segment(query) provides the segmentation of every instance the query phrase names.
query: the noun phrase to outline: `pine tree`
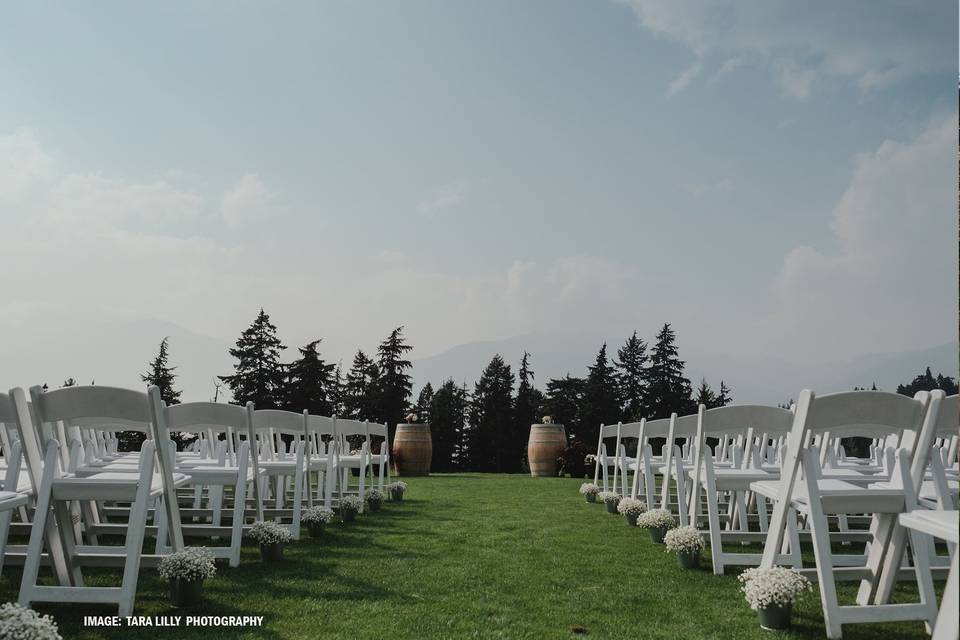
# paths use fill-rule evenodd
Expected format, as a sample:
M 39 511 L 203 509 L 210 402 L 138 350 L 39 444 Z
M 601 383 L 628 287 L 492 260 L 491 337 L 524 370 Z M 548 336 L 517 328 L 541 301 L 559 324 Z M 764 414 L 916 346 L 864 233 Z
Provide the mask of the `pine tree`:
M 344 388 L 344 416 L 360 420 L 377 420 L 377 405 L 380 373 L 377 366 L 362 350 L 358 350 L 354 358 L 351 368 L 346 377 Z
M 649 418 L 660 418 L 669 417 L 672 412 L 682 415 L 692 413 L 695 409 L 691 398 L 692 392 L 690 382 L 684 375 L 684 361 L 680 360 L 675 342 L 675 333 L 667 322 L 658 334 L 651 353 L 648 380 Z
M 403 326 L 393 330 L 390 334 L 378 347 L 378 366 L 380 374 L 378 389 L 377 418 L 379 422 L 386 422 L 390 431 L 391 437 L 396 424 L 403 420 L 412 390 L 412 380 L 407 371 L 412 368 L 412 363 L 404 357 L 413 348 L 405 342 L 402 334 Z
M 696 406 L 703 405 L 708 409 L 714 407 L 717 401 L 717 397 L 705 379 L 703 378 L 700 385 L 697 390 L 695 400 Z
M 472 469 L 479 471 L 502 472 L 508 467 L 506 458 L 510 450 L 510 434 L 513 424 L 512 394 L 514 377 L 509 366 L 498 353 L 492 359 L 475 385 L 469 414 L 470 430 L 467 446 Z
M 342 371 L 342 362 L 338 362 L 335 366 L 330 379 L 330 390 L 328 396 L 331 406 L 331 414 L 338 416 L 345 416 L 345 383 Z
M 322 340 L 315 340 L 298 349 L 301 357 L 287 366 L 287 380 L 284 390 L 284 399 L 287 410 L 297 412 L 308 410 L 312 415 L 332 416 L 333 410 L 329 397 L 334 366 L 325 362 L 321 356 L 318 347 Z
M 157 386 L 160 392 L 161 397 L 168 405 L 179 404 L 181 392 L 174 390 L 175 371 L 176 367 L 168 367 L 169 353 L 169 337 L 164 337 L 160 343 L 157 355 L 148 365 L 148 371 L 140 376 L 142 381 L 148 386 Z
M 280 352 L 286 348 L 276 335 L 276 328 L 270 321 L 268 314 L 262 308 L 250 327 L 243 331 L 234 348 L 230 348 L 230 355 L 237 359 L 234 375 L 219 376 L 231 389 L 234 403 L 243 405 L 251 400 L 257 409 L 278 408 L 283 400 L 280 396 L 285 377 L 284 368 L 280 361 Z
M 453 471 L 459 467 L 461 462 L 458 458 L 461 442 L 461 435 L 467 415 L 467 396 L 465 387 L 456 385 L 452 379 L 447 379 L 431 397 L 429 409 L 432 439 L 432 470 L 439 472 Z
M 530 425 L 540 421 L 539 413 L 544 402 L 543 394 L 533 386 L 534 372 L 530 367 L 530 354 L 524 350 L 518 373 L 518 383 L 517 392 L 514 404 L 514 413 L 513 426 L 510 441 L 510 448 L 506 460 L 508 471 L 517 472 L 522 469 L 522 461 L 525 455 Z
M 566 432 L 571 440 L 581 440 L 585 438 L 582 417 L 582 409 L 584 401 L 585 379 L 576 377 L 572 377 L 568 374 L 563 378 L 549 380 L 546 386 L 546 410 L 556 423 L 564 425 Z
M 720 390 L 715 399 L 714 407 L 721 407 L 729 405 L 733 402 L 732 391 L 725 383 L 725 381 L 721 380 Z
M 607 346 L 604 342 L 596 357 L 594 364 L 589 367 L 584 387 L 582 413 L 582 420 L 583 432 L 579 437 L 590 442 L 596 441 L 599 435 L 600 426 L 617 423 L 621 416 L 620 404 L 617 393 L 617 381 L 615 371 L 608 361 L 607 354 Z
M 919 391 L 930 391 L 938 389 L 942 390 L 948 395 L 953 395 L 958 393 L 958 386 L 956 381 L 953 377 L 945 376 L 941 373 L 935 377 L 932 373 L 930 367 L 926 367 L 925 372 L 916 376 L 909 384 L 897 386 L 897 393 L 904 395 L 913 396 Z
M 69 377 L 63 382 L 62 386 L 63 388 L 75 386 L 77 384 L 75 379 L 71 377 Z
M 434 394 L 433 388 L 430 382 L 427 382 L 419 393 L 417 402 L 412 411 L 417 415 L 418 421 L 422 423 L 431 423 L 431 406 Z
M 647 376 L 647 369 L 648 357 L 646 353 L 647 345 L 645 341 L 639 338 L 635 330 L 617 353 L 618 361 L 613 362 L 617 370 L 617 379 L 622 407 L 622 420 L 629 422 L 637 421 L 646 414 Z

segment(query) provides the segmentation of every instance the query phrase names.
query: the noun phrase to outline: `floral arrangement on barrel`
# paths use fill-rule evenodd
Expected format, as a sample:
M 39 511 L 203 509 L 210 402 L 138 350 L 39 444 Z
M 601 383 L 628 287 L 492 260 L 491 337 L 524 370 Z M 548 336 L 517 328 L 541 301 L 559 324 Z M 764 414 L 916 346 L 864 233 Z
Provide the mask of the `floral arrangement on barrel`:
M 636 523 L 638 527 L 648 529 L 650 533 L 651 539 L 654 543 L 663 543 L 666 532 L 670 529 L 676 526 L 676 521 L 670 512 L 665 509 L 653 509 L 645 512 L 638 516 Z
M 617 504 L 617 509 L 620 514 L 624 515 L 626 521 L 629 526 L 636 526 L 637 518 L 647 510 L 647 506 L 644 501 L 632 498 L 624 498 Z
M 15 603 L 5 603 L 0 608 L 0 638 L 32 640 L 63 640 L 58 631 L 57 625 L 53 618 L 48 615 L 41 616 L 34 610 Z
M 775 630 L 789 628 L 793 605 L 807 592 L 813 590 L 810 581 L 795 570 L 783 567 L 773 567 L 771 568 L 751 568 L 740 574 L 739 579 L 742 584 L 741 589 L 752 609 L 757 611 L 761 628 Z
M 563 449 L 557 459 L 557 468 L 561 477 L 567 474 L 574 478 L 584 478 L 592 468 L 584 462 L 590 449 L 588 445 L 579 440 L 575 440 Z
M 608 513 L 616 515 L 618 505 L 621 500 L 620 494 L 610 491 L 603 491 L 598 494 L 598 496 L 604 503 Z
M 549 425 L 554 423 L 553 417 L 549 415 L 542 416 L 541 423 L 542 424 Z
M 342 522 L 352 522 L 360 511 L 363 505 L 364 501 L 360 496 L 354 495 L 340 497 L 339 506 L 339 510 Z
M 672 529 L 665 533 L 664 540 L 666 551 L 677 555 L 678 566 L 684 569 L 693 569 L 699 566 L 700 556 L 704 548 L 703 537 L 696 527 L 687 525 Z
M 368 491 L 366 495 L 366 501 L 370 511 L 379 511 L 384 503 L 385 497 L 383 492 L 375 488 Z
M 304 511 L 301 520 L 307 527 L 311 537 L 320 537 L 325 526 L 333 521 L 335 514 L 331 509 L 320 506 L 313 506 Z
M 283 548 L 285 544 L 290 543 L 293 539 L 293 535 L 287 527 L 273 521 L 256 521 L 250 529 L 249 536 L 259 544 L 263 561 L 280 561 L 283 557 Z
M 400 481 L 396 481 L 385 486 L 393 502 L 398 502 L 402 501 L 407 490 L 407 483 Z
M 405 421 L 409 424 L 413 424 L 417 422 L 418 418 L 418 416 L 414 413 L 410 413 L 406 416 Z
M 585 497 L 586 502 L 591 503 L 595 503 L 598 495 L 600 492 L 600 487 L 593 483 L 582 483 L 579 489 L 579 493 Z
M 216 569 L 213 552 L 205 547 L 188 547 L 183 550 L 163 557 L 160 562 L 158 569 L 160 576 L 169 581 L 170 599 L 171 605 L 175 607 L 185 607 L 195 604 L 199 601 L 203 582 L 216 574 Z

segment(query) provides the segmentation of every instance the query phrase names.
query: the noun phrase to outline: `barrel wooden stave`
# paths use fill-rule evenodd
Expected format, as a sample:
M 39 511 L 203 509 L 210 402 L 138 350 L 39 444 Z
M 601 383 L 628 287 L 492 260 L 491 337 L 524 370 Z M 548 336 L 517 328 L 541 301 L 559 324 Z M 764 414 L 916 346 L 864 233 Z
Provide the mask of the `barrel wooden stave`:
M 415 423 L 402 423 L 397 425 L 392 448 L 392 455 L 396 474 L 402 476 L 420 476 L 429 475 L 432 457 L 432 438 L 429 424 Z
M 528 460 L 531 476 L 555 476 L 557 472 L 557 459 L 561 454 L 567 443 L 564 425 L 554 424 L 535 424 L 531 425 L 528 443 Z

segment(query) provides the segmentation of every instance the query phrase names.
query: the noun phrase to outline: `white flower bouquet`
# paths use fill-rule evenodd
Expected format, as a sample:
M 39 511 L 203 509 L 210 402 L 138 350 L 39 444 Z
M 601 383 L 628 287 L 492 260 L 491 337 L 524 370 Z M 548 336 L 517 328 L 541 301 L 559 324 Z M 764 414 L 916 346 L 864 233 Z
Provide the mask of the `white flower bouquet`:
M 637 519 L 637 526 L 650 529 L 669 529 L 674 527 L 676 523 L 674 518 L 668 510 L 664 509 L 652 509 L 641 514 Z
M 288 528 L 274 521 L 257 521 L 251 527 L 248 535 L 262 546 L 280 545 L 291 542 L 293 537 Z
M 200 582 L 213 577 L 216 573 L 216 569 L 213 552 L 205 547 L 188 547 L 183 550 L 163 557 L 159 564 L 158 570 L 161 577 L 172 580 L 176 579 L 191 582 Z
M 753 610 L 767 609 L 773 607 L 784 607 L 796 603 L 804 593 L 812 590 L 812 586 L 809 580 L 795 570 L 783 567 L 773 567 L 768 569 L 754 568 L 748 569 L 739 575 L 739 579 L 742 584 L 742 590 L 748 602 Z
M 612 491 L 599 492 L 598 497 L 603 501 L 606 506 L 607 512 L 613 514 L 617 514 L 617 507 L 621 499 L 620 494 Z
M 597 496 L 600 492 L 600 488 L 594 483 L 582 483 L 579 489 L 579 493 L 585 497 L 586 501 L 592 503 L 596 501 Z
M 345 522 L 352 522 L 356 515 L 361 510 L 364 501 L 359 496 L 353 495 L 340 497 L 339 508 L 341 519 Z
M 334 512 L 328 508 L 320 506 L 314 506 L 305 510 L 301 518 L 302 522 L 306 524 L 316 523 L 321 525 L 330 523 L 334 518 Z
M 647 510 L 647 506 L 644 501 L 632 498 L 624 498 L 617 504 L 617 511 L 624 516 L 628 524 L 632 526 L 636 524 L 636 519 Z
M 693 555 L 700 553 L 704 547 L 704 542 L 701 534 L 695 527 L 687 525 L 671 529 L 665 535 L 664 539 L 666 551 L 672 553 Z
M 393 501 L 402 501 L 403 497 L 407 490 L 407 483 L 400 481 L 399 481 L 388 484 L 385 488 L 389 493 Z
M 35 611 L 15 603 L 5 603 L 0 608 L 0 638 L 32 640 L 63 640 L 58 631 L 57 625 L 53 618 L 48 615 L 41 616 Z
M 371 511 L 379 511 L 385 499 L 385 496 L 383 492 L 375 488 L 368 491 L 366 495 L 366 501 Z

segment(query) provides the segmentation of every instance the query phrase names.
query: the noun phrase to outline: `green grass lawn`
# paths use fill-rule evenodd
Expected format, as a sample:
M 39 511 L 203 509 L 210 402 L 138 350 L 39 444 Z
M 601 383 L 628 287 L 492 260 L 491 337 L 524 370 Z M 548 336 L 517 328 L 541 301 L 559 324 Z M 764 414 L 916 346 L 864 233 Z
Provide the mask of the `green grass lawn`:
M 713 576 L 706 556 L 699 571 L 682 571 L 661 546 L 651 543 L 645 531 L 627 526 L 622 517 L 607 515 L 602 504 L 586 504 L 576 491 L 581 480 L 463 473 L 410 479 L 407 501 L 386 504 L 382 512 L 361 516 L 355 523 L 332 525 L 321 540 L 306 538 L 288 547 L 282 564 L 262 564 L 257 547 L 248 542 L 240 568 L 219 567 L 218 575 L 204 586 L 204 601 L 189 611 L 172 610 L 166 603 L 166 586 L 152 569 L 142 569 L 135 611 L 136 615 L 265 615 L 263 629 L 181 629 L 83 628 L 83 615 L 115 615 L 116 608 L 85 605 L 38 607 L 56 618 L 64 638 L 307 638 L 382 639 L 475 638 L 542 639 L 579 637 L 571 630 L 578 625 L 594 638 L 822 638 L 823 630 L 818 595 L 811 592 L 795 614 L 795 630 L 780 634 L 762 631 L 738 589 L 735 569 L 723 577 Z M 927 638 L 921 623 L 845 626 L 844 638 Z M 15 600 L 20 577 L 19 567 L 6 567 L 0 580 L 3 600 Z M 843 588 L 848 599 L 854 585 Z

